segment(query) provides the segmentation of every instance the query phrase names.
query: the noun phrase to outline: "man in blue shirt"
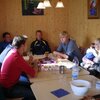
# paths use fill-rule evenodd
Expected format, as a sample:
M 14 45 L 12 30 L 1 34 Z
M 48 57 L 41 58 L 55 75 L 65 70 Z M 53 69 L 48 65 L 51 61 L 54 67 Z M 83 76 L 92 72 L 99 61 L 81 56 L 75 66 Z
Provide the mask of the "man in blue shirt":
M 2 52 L 6 47 L 9 43 L 10 45 L 12 41 L 11 36 L 9 32 L 5 32 L 4 34 L 3 32 L 2 38 L 3 36 L 3 40 L 4 41 L 0 42 L 0 53 L 2 53 Z
M 37 30 L 36 33 L 36 40 L 32 42 L 30 47 L 32 52 L 32 54 L 41 55 L 45 53 L 45 52 L 49 52 L 50 54 L 51 50 L 49 46 L 47 41 L 42 39 L 42 31 L 41 30 Z
M 72 61 L 75 57 L 77 57 L 80 63 L 82 59 L 82 56 L 76 43 L 74 40 L 70 39 L 69 35 L 66 31 L 62 31 L 64 32 L 60 33 L 60 40 L 61 42 L 57 49 L 57 51 L 54 51 L 54 54 L 64 58 L 66 58 Z

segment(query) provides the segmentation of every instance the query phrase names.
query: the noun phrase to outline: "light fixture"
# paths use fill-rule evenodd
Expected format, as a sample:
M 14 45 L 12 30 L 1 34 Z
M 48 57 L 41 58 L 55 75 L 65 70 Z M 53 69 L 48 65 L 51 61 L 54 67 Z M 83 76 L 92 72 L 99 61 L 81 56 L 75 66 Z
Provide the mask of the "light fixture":
M 47 7 L 52 7 L 51 4 L 49 0 L 44 0 L 44 2 L 39 2 L 38 7 L 37 5 L 37 9 L 45 9 Z M 60 0 L 57 2 L 56 8 L 64 8 L 63 2 Z
M 63 2 L 60 0 L 57 2 L 56 8 L 64 8 Z
M 44 0 L 44 6 L 47 7 L 52 7 L 50 1 L 48 0 Z
M 38 7 L 37 5 L 37 9 L 45 9 L 47 7 L 45 7 L 43 2 L 39 2 Z

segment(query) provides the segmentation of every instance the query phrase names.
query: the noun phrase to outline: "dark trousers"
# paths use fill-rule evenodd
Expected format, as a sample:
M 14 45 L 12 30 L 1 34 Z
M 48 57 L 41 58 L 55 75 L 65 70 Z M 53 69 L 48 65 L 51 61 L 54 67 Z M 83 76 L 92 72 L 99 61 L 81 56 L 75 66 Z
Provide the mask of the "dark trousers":
M 94 69 L 87 69 L 90 73 L 90 75 L 92 75 L 100 79 L 100 72 L 99 72 Z
M 24 100 L 36 100 L 36 99 L 32 91 L 30 86 L 32 83 L 31 84 L 26 74 L 23 73 L 20 77 L 20 78 L 17 84 L 12 87 L 7 89 L 8 88 L 5 88 L 0 85 L 0 100 L 6 100 L 8 98 L 18 98 L 22 97 L 23 99 Z
M 5 89 L 5 94 L 7 98 L 16 98 L 23 97 L 23 100 L 36 100 L 36 99 L 32 91 L 30 86 L 32 83 L 31 84 L 26 74 L 24 73 L 22 73 L 17 84 L 12 87 L 8 89 Z
M 23 100 L 36 100 L 36 99 L 30 87 L 30 85 L 25 85 L 27 84 L 23 85 L 18 83 L 12 87 L 7 89 L 5 87 L 4 89 L 4 93 L 7 99 L 8 98 L 18 98 L 23 97 Z
M 4 95 L 4 90 L 1 84 L 0 86 L 0 100 L 6 100 L 5 93 Z

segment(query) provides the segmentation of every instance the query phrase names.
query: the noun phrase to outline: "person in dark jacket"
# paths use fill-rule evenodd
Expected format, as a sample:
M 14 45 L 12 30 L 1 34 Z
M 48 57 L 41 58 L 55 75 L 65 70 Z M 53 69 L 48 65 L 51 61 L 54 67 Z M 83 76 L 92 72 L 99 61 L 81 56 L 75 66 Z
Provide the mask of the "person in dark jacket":
M 32 42 L 30 47 L 32 54 L 41 55 L 45 53 L 46 52 L 52 53 L 51 52 L 51 50 L 49 46 L 47 41 L 42 38 L 42 31 L 41 30 L 37 30 L 36 33 L 36 40 Z

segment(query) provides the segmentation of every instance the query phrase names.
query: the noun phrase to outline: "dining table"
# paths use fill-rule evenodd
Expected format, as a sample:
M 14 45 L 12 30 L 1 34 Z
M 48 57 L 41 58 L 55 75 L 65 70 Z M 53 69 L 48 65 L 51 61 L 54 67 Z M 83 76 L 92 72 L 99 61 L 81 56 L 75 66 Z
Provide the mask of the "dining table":
M 74 63 L 68 60 L 64 59 L 63 60 L 61 59 L 57 60 L 57 58 L 55 62 L 55 60 L 51 63 L 47 61 L 45 62 L 47 63 L 42 63 L 44 62 L 37 64 L 39 63 L 35 62 L 36 66 L 37 68 L 38 66 L 39 70 L 36 77 L 32 78 L 31 77 L 29 78 L 30 82 L 34 83 L 32 85 L 31 83 L 31 88 L 37 100 L 80 100 L 84 97 L 82 96 L 76 96 L 73 92 L 71 88 L 71 84 L 70 83 L 72 80 L 72 68 L 74 64 Z M 85 80 L 89 81 L 91 84 L 91 88 L 89 88 L 88 93 L 87 91 L 86 95 L 95 95 L 100 93 L 100 89 L 96 89 L 96 81 L 99 80 L 100 82 L 100 79 L 98 79 L 95 77 L 91 75 L 89 75 L 89 72 L 85 69 L 79 66 L 78 65 L 79 69 L 79 72 L 78 79 Z M 65 96 L 59 97 L 54 94 L 55 91 L 62 91 L 60 90 L 65 91 L 68 93 Z M 36 60 L 33 61 L 36 61 L 40 60 L 40 61 L 45 59 L 45 55 L 35 55 L 32 57 Z M 59 68 L 60 66 L 64 66 L 64 74 L 60 73 Z M 25 60 L 28 60 L 28 57 L 24 57 Z M 54 59 L 53 56 L 50 55 L 50 58 Z
M 69 77 L 62 77 L 58 79 L 50 79 L 42 81 L 35 81 L 37 82 L 32 81 L 34 82 L 31 86 L 31 88 L 35 95 L 37 100 L 80 100 L 84 97 L 82 96 L 78 96 L 74 94 L 71 88 L 70 81 L 71 83 L 72 79 L 71 77 L 67 78 Z M 95 77 L 91 75 L 82 75 L 81 77 L 80 75 L 78 79 L 85 80 L 89 81 L 91 84 L 91 86 L 86 94 L 86 95 L 90 95 L 92 96 L 100 93 L 100 89 L 96 89 L 96 80 L 99 80 L 100 82 L 100 80 Z M 56 96 L 58 95 L 53 94 L 53 92 L 61 90 L 68 92 L 67 93 L 67 94 L 61 97 Z
M 35 55 L 33 56 L 34 60 L 34 62 L 32 66 L 37 67 L 38 67 L 38 73 L 36 77 L 34 78 L 30 78 L 30 81 L 35 82 L 39 81 L 43 81 L 51 79 L 58 79 L 64 77 L 71 78 L 72 76 L 72 68 L 74 65 L 75 64 L 67 59 L 57 59 L 52 55 L 54 54 L 50 54 L 49 57 L 51 59 L 45 58 L 45 55 Z M 78 66 L 79 70 L 79 76 L 85 75 L 89 75 L 89 72 L 82 67 Z M 64 66 L 64 72 L 62 75 L 60 72 L 60 66 Z M 23 58 L 26 59 L 24 60 L 28 60 L 30 58 L 27 56 Z

